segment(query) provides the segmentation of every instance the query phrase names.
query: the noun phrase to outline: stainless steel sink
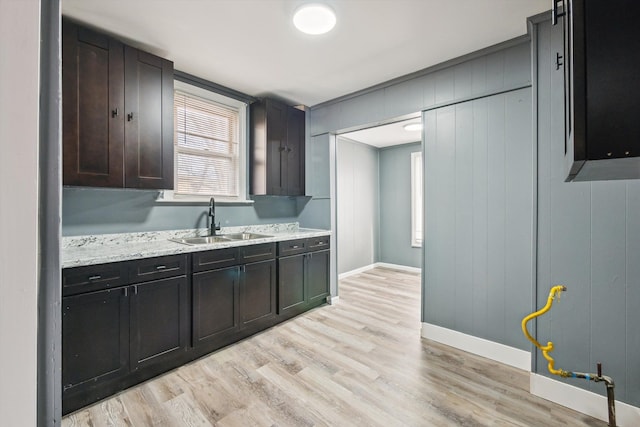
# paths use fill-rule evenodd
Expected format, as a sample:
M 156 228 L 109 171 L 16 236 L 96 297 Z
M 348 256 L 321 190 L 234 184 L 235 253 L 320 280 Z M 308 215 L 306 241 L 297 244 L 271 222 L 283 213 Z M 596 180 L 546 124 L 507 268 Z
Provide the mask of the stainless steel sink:
M 236 233 L 224 234 L 220 236 L 230 240 L 248 240 L 273 237 L 272 236 L 254 233 L 247 232 L 244 232 L 240 233 Z
M 200 237 L 193 237 L 185 238 L 169 239 L 172 241 L 179 243 L 190 245 L 208 244 L 215 243 L 225 242 L 229 242 L 232 240 L 221 236 L 202 236 Z

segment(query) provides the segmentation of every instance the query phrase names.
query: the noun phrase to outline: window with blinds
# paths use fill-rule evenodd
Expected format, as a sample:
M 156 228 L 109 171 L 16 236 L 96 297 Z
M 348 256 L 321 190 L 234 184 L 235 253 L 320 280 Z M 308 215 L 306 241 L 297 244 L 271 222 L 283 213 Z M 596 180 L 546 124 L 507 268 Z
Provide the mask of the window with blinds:
M 174 94 L 174 151 L 175 165 L 174 194 L 194 196 L 219 196 L 225 198 L 237 198 L 240 194 L 240 114 L 239 109 L 212 101 L 177 89 Z

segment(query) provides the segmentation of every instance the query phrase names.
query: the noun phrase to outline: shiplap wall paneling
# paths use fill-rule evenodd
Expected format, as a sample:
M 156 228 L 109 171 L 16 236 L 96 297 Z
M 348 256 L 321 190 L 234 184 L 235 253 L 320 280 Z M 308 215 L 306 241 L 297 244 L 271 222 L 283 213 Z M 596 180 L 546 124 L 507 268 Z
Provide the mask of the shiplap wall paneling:
M 426 196 L 425 271 L 425 321 L 444 327 L 522 349 L 529 348 L 520 330 L 520 321 L 530 308 L 532 295 L 533 183 L 533 146 L 531 134 L 531 88 L 526 88 L 425 112 L 425 186 Z
M 531 65 L 529 40 L 521 39 L 506 48 L 493 47 L 482 53 L 453 61 L 450 65 L 445 65 L 419 73 L 402 81 L 391 81 L 380 86 L 345 98 L 312 107 L 310 111 L 310 133 L 314 135 L 364 126 L 429 109 L 528 86 L 531 84 Z

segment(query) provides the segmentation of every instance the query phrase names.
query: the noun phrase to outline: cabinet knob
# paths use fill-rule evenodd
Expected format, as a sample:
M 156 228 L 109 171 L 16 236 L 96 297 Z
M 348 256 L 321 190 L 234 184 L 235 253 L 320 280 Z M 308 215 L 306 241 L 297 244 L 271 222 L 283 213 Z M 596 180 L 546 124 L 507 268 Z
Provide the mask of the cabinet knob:
M 128 114 L 127 115 L 127 121 L 132 121 L 134 118 L 134 113 L 132 112 Z
M 116 108 L 112 110 L 111 115 L 112 113 L 112 118 L 114 118 L 118 116 L 119 116 L 119 110 L 120 109 Z

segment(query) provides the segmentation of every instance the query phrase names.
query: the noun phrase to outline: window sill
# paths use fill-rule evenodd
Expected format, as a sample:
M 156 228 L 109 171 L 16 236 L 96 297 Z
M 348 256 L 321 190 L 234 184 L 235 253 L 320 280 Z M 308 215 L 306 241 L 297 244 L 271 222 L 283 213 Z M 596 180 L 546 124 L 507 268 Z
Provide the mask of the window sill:
M 173 191 L 165 190 L 159 192 L 155 203 L 170 205 L 208 205 L 211 197 L 207 196 L 176 196 Z M 215 197 L 215 205 L 233 205 L 237 206 L 248 205 L 253 205 L 255 201 L 244 199 L 228 199 L 221 197 Z

